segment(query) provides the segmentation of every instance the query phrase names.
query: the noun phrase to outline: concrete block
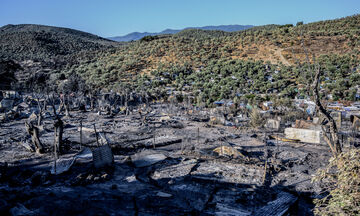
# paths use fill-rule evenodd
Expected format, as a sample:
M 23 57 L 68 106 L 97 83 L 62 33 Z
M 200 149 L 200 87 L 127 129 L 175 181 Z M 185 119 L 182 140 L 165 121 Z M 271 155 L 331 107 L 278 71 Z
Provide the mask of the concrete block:
M 320 144 L 321 142 L 321 134 L 322 134 L 320 130 L 303 129 L 299 128 L 286 128 L 285 130 L 285 134 L 286 138 L 291 139 L 297 139 L 301 141 L 302 142 L 312 143 L 316 144 Z
M 301 120 L 296 120 L 294 127 L 294 128 L 305 129 L 317 130 L 321 130 L 321 126 L 319 124 L 315 124 L 312 122 Z
M 268 119 L 265 125 L 265 129 L 266 128 L 272 129 L 279 130 L 280 126 L 280 122 L 279 120 L 269 119 Z
M 313 120 L 314 125 L 315 124 L 319 124 L 320 122 L 319 121 L 319 117 L 314 117 Z

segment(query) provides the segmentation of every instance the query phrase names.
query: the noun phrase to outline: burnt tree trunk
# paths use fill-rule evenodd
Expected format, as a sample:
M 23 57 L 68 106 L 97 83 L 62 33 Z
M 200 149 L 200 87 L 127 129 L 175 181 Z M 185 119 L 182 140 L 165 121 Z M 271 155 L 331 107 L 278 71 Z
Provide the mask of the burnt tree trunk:
M 61 153 L 62 140 L 63 132 L 63 122 L 60 117 L 56 111 L 55 104 L 54 96 L 53 95 L 51 101 L 49 96 L 48 95 L 48 99 L 50 103 L 53 108 L 54 120 L 54 149 L 55 159 L 57 159 L 59 154 Z M 64 104 L 63 103 L 63 102 L 60 98 L 61 104 Z M 56 167 L 56 163 L 55 161 L 55 165 Z M 61 107 L 62 105 L 60 105 L 60 106 Z
M 125 107 L 126 107 L 125 111 L 125 115 L 129 115 L 128 99 L 128 93 L 126 93 L 125 98 Z
M 69 98 L 69 97 L 67 94 L 64 98 L 64 106 L 65 110 L 65 114 L 68 118 L 70 116 L 69 109 L 70 104 L 68 103 L 70 103 Z
M 89 95 L 90 105 L 90 110 L 93 111 L 94 109 L 94 103 L 92 94 Z
M 64 104 L 62 100 L 59 101 L 61 101 L 58 109 L 57 112 L 58 113 L 60 114 L 64 108 Z M 56 110 L 55 111 L 56 113 Z
M 25 125 L 27 133 L 31 136 L 32 142 L 35 147 L 37 153 L 43 153 L 43 149 L 44 149 L 42 144 L 39 138 L 39 129 L 31 123 L 25 122 Z
M 324 129 L 324 138 L 331 150 L 333 155 L 336 156 L 342 152 L 342 150 L 340 142 L 338 135 L 338 131 L 337 126 L 335 121 L 331 116 L 329 112 L 325 109 L 321 103 L 319 93 L 318 87 L 320 79 L 321 73 L 320 67 L 319 67 L 316 72 L 313 83 L 312 88 L 315 99 L 315 102 L 318 109 L 321 114 L 326 118 L 329 123 L 329 135 Z
M 37 97 L 37 103 L 39 112 L 37 116 L 38 118 L 38 120 L 37 125 L 40 126 L 42 121 L 42 108 L 40 102 L 40 101 Z
M 54 144 L 56 153 L 59 153 L 55 155 L 57 155 L 61 154 L 62 139 L 63 133 L 63 121 L 58 117 L 57 116 L 54 122 L 54 135 L 55 139 L 54 140 L 55 143 Z
M 46 107 L 46 99 L 43 104 L 42 106 L 39 98 L 37 98 L 37 101 L 39 112 L 37 116 L 38 117 L 37 121 L 38 119 L 37 125 L 40 126 L 42 122 L 42 115 L 44 111 L 44 110 Z

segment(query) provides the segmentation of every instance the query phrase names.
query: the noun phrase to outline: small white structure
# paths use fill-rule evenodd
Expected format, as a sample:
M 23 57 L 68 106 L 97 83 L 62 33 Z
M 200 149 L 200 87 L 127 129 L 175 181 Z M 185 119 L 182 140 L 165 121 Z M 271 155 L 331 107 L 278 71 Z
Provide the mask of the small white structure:
M 285 130 L 285 134 L 286 138 L 291 139 L 296 139 L 301 141 L 302 142 L 318 144 L 322 143 L 321 142 L 321 134 L 322 134 L 320 130 L 303 129 L 299 128 L 286 128 Z
M 2 93 L 4 98 L 12 99 L 16 99 L 20 98 L 20 94 L 16 91 L 12 90 L 3 90 Z
M 280 126 L 280 121 L 278 120 L 272 119 L 268 119 L 265 125 L 265 127 L 270 129 L 279 130 Z

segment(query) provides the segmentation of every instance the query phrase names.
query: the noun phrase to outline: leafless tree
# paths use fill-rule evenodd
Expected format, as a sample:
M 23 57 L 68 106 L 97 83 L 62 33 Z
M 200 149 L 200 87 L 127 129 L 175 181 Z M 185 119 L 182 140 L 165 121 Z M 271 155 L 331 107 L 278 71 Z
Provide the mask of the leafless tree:
M 44 148 L 42 143 L 41 142 L 39 138 L 39 130 L 37 126 L 33 125 L 33 123 L 31 122 L 25 122 L 25 125 L 27 133 L 31 136 L 32 142 L 35 147 L 37 153 L 42 153 L 44 152 Z
M 310 62 L 309 55 L 304 45 L 304 41 L 302 38 L 302 46 L 304 50 L 306 56 L 306 60 L 308 68 L 307 67 L 308 72 L 314 74 L 313 79 L 313 81 L 310 87 L 311 88 L 313 93 L 316 106 L 319 111 L 324 117 L 328 123 L 329 127 L 329 131 L 323 123 L 322 127 L 324 138 L 331 150 L 333 155 L 336 156 L 342 152 L 342 150 L 340 140 L 338 134 L 338 129 L 335 121 L 330 114 L 330 112 L 325 109 L 321 102 L 319 92 L 319 88 L 320 78 L 322 74 L 322 71 L 320 65 L 316 63 L 316 60 L 314 55 L 313 58 L 313 62 L 314 66 L 312 69 Z
M 342 150 L 340 142 L 338 135 L 338 131 L 337 126 L 335 121 L 327 110 L 325 109 L 320 100 L 318 87 L 320 82 L 321 70 L 320 66 L 318 66 L 314 77 L 314 81 L 312 85 L 313 93 L 315 98 L 315 102 L 317 107 L 319 111 L 325 118 L 328 122 L 329 126 L 329 133 L 326 129 L 324 125 L 322 126 L 324 134 L 324 138 L 327 143 L 329 146 L 334 156 L 336 156 L 342 152 Z
M 55 156 L 57 159 L 58 154 L 61 154 L 61 150 L 63 133 L 63 128 L 64 124 L 57 112 L 56 110 L 55 103 L 56 103 L 55 100 L 54 92 L 52 95 L 48 95 L 48 100 L 50 103 L 53 109 L 54 119 L 54 124 L 53 122 L 54 128 L 54 148 Z

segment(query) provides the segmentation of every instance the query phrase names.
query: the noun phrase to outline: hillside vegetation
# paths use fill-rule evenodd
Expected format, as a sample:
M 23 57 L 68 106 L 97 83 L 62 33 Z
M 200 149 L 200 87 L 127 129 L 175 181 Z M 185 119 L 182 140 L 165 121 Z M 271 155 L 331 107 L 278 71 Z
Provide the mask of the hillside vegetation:
M 132 88 L 158 95 L 166 96 L 164 87 L 172 87 L 176 90 L 185 90 L 203 102 L 209 104 L 213 101 L 228 98 L 232 99 L 236 95 L 246 95 L 251 98 L 256 94 L 266 93 L 279 94 L 291 97 L 298 96 L 308 96 L 308 88 L 312 75 L 307 66 L 303 67 L 303 63 L 316 61 L 321 64 L 324 71 L 323 82 L 324 88 L 322 92 L 324 96 L 331 94 L 335 100 L 339 98 L 355 100 L 356 88 L 359 83 L 360 14 L 340 19 L 304 24 L 300 22 L 295 26 L 291 25 L 271 25 L 255 27 L 244 31 L 236 32 L 210 31 L 195 29 L 184 30 L 174 35 L 148 36 L 123 48 L 97 53 L 94 57 L 67 69 L 66 74 L 76 73 L 82 75 L 88 83 L 96 87 L 117 88 Z
M 109 37 L 109 39 L 116 41 L 122 42 L 123 41 L 127 41 L 138 40 L 146 36 L 152 36 L 168 34 L 175 34 L 183 30 L 187 29 L 191 29 L 212 30 L 218 30 L 228 32 L 240 31 L 254 27 L 251 25 L 221 25 L 219 26 L 214 26 L 194 27 L 189 27 L 181 30 L 171 29 L 167 29 L 163 31 L 154 33 L 144 32 L 143 33 L 137 32 L 133 32 L 126 35 L 122 36 Z
M 231 99 L 242 97 L 253 100 L 265 100 L 269 97 L 310 97 L 309 85 L 312 80 L 311 66 L 306 66 L 307 62 L 321 64 L 323 72 L 321 87 L 322 96 L 335 100 L 341 99 L 356 100 L 360 83 L 359 66 L 360 49 L 360 14 L 348 17 L 306 24 L 300 22 L 295 25 L 267 25 L 236 32 L 227 32 L 215 30 L 187 29 L 172 35 L 147 36 L 138 41 L 127 43 L 118 43 L 87 33 L 71 29 L 34 25 L 8 25 L 0 28 L 0 59 L 19 62 L 24 71 L 16 73 L 16 77 L 20 77 L 24 84 L 26 77 L 36 76 L 37 71 L 48 77 L 48 81 L 57 84 L 71 75 L 80 75 L 92 89 L 111 89 L 142 92 L 157 97 L 167 97 L 172 94 L 182 95 L 177 98 L 181 101 L 185 95 L 191 97 L 194 103 L 210 105 L 216 100 Z M 29 63 L 22 60 L 34 60 L 42 64 Z
M 0 59 L 29 60 L 29 59 L 42 61 L 60 56 L 68 55 L 82 51 L 92 51 L 117 46 L 118 43 L 87 33 L 71 29 L 39 25 L 24 24 L 20 25 L 7 25 L 0 28 Z

